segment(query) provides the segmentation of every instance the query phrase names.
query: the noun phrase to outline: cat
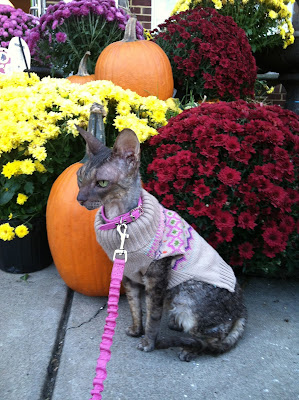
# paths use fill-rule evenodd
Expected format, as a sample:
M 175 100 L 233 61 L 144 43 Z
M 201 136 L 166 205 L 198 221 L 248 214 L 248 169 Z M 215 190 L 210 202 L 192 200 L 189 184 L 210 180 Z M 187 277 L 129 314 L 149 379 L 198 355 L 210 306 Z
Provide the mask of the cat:
M 114 249 L 119 248 L 120 238 L 116 229 L 101 230 L 106 223 L 133 210 L 138 210 L 140 218 L 131 222 L 127 226 L 129 238 L 125 240 L 124 248 L 128 251 L 128 260 L 125 267 L 123 281 L 132 317 L 132 325 L 126 329 L 127 336 L 142 337 L 137 348 L 145 352 L 170 347 L 181 347 L 180 360 L 188 362 L 202 352 L 222 353 L 231 349 L 243 334 L 247 317 L 247 312 L 243 300 L 242 291 L 231 269 L 213 249 L 183 220 L 175 213 L 162 207 L 154 197 L 142 188 L 139 169 L 140 163 L 140 145 L 136 135 L 131 129 L 124 129 L 118 136 L 112 149 L 108 148 L 92 135 L 81 128 L 76 127 L 85 140 L 89 159 L 77 172 L 79 190 L 77 201 L 89 210 L 101 207 L 95 218 L 95 228 L 98 241 L 112 260 Z M 175 236 L 178 230 L 184 233 L 182 241 L 176 240 L 179 248 L 169 253 L 168 243 L 162 230 L 161 225 L 166 229 L 169 221 L 179 227 L 173 231 Z M 169 317 L 168 328 L 188 333 L 163 339 L 158 337 L 163 309 L 167 310 Z M 206 266 L 201 273 L 204 277 L 203 281 L 186 272 L 180 264 L 185 259 L 193 261 L 187 268 L 195 269 L 198 260 Z M 187 248 L 185 255 L 180 247 L 183 242 L 187 246 L 198 242 L 198 247 L 193 246 L 195 253 L 191 256 Z M 144 292 L 146 301 L 146 313 L 145 326 L 143 325 L 142 298 Z M 210 275 L 214 274 L 221 287 L 216 286 Z M 165 251 L 161 252 L 161 241 Z M 142 207 L 138 204 L 142 198 Z M 224 270 L 224 275 L 217 270 Z

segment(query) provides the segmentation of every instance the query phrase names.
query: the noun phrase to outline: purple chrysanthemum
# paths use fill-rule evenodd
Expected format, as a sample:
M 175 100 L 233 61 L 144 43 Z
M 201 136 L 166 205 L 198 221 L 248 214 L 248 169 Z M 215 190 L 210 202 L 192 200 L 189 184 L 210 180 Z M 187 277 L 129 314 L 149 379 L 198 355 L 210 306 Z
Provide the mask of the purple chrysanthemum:
M 39 19 L 29 14 L 26 14 L 23 10 L 14 8 L 10 6 L 4 5 L 0 5 L 0 27 L 0 36 L 1 46 L 7 48 L 12 37 L 16 36 L 21 37 L 28 43 L 31 29 L 35 27 L 39 24 Z
M 122 39 L 129 16 L 124 10 L 116 7 L 114 0 L 92 0 L 86 1 L 78 0 L 74 0 L 68 3 L 60 2 L 48 7 L 46 12 L 40 19 L 40 24 L 31 31 L 29 47 L 34 60 L 41 64 L 43 59 L 47 65 L 53 68 L 63 69 L 65 76 L 77 71 L 80 60 L 86 51 L 90 51 L 91 55 L 89 60 L 90 74 L 94 70 L 97 59 L 100 53 L 108 44 Z M 136 32 L 138 40 L 144 39 L 143 34 L 143 26 L 137 21 Z M 47 56 L 52 53 L 51 64 L 50 66 Z M 39 41 L 35 40 L 35 33 L 40 35 Z M 76 48 L 76 55 L 73 51 L 72 40 Z
M 67 36 L 66 34 L 62 32 L 58 32 L 57 34 L 56 32 L 56 38 L 57 42 L 62 43 L 64 43 L 66 40 Z

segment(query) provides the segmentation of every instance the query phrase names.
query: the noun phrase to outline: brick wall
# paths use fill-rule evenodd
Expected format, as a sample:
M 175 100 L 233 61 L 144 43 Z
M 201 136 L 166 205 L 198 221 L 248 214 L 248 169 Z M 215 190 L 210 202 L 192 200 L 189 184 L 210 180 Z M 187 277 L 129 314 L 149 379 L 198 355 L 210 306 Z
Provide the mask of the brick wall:
M 284 88 L 280 83 L 279 85 L 275 86 L 274 91 L 273 93 L 269 95 L 266 99 L 266 103 L 268 104 L 272 104 L 277 105 L 284 107 L 284 106 L 286 99 L 286 92 Z
M 129 2 L 131 12 L 135 14 L 136 14 L 138 20 L 142 25 L 143 27 L 147 29 L 151 29 L 151 0 L 130 0 L 130 4 Z

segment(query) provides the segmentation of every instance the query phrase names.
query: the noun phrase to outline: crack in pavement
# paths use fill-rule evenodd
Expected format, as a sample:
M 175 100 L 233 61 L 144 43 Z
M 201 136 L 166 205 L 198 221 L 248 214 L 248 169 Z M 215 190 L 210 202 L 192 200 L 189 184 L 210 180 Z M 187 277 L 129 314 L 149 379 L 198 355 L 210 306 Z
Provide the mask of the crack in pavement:
M 56 339 L 53 346 L 52 353 L 47 369 L 47 371 L 41 393 L 40 400 L 51 400 L 52 398 L 59 366 L 64 343 L 65 336 L 66 332 L 66 328 L 69 318 L 74 294 L 73 290 L 68 288 L 67 291 L 64 305 L 61 317 L 57 331 Z
M 89 323 L 99 315 L 99 313 L 105 309 L 107 305 L 107 303 L 104 304 L 104 305 L 100 307 L 96 313 L 88 320 L 81 323 L 77 326 L 73 326 L 66 329 L 67 331 L 72 329 L 76 329 L 82 327 L 84 325 Z

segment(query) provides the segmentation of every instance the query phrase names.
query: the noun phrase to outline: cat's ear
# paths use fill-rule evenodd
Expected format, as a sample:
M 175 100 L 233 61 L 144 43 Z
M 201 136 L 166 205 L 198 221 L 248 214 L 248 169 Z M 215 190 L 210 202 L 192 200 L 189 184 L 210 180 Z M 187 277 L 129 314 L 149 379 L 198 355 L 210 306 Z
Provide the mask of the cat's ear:
M 82 128 L 76 125 L 76 127 L 81 136 L 83 137 L 86 142 L 86 151 L 88 155 L 89 156 L 98 154 L 100 151 L 104 146 L 105 145 L 90 133 L 86 131 Z
M 140 159 L 140 144 L 137 136 L 133 130 L 129 129 L 123 129 L 119 134 L 115 142 L 113 149 L 113 156 L 121 157 L 123 159 L 130 165 L 135 166 L 139 163 Z

